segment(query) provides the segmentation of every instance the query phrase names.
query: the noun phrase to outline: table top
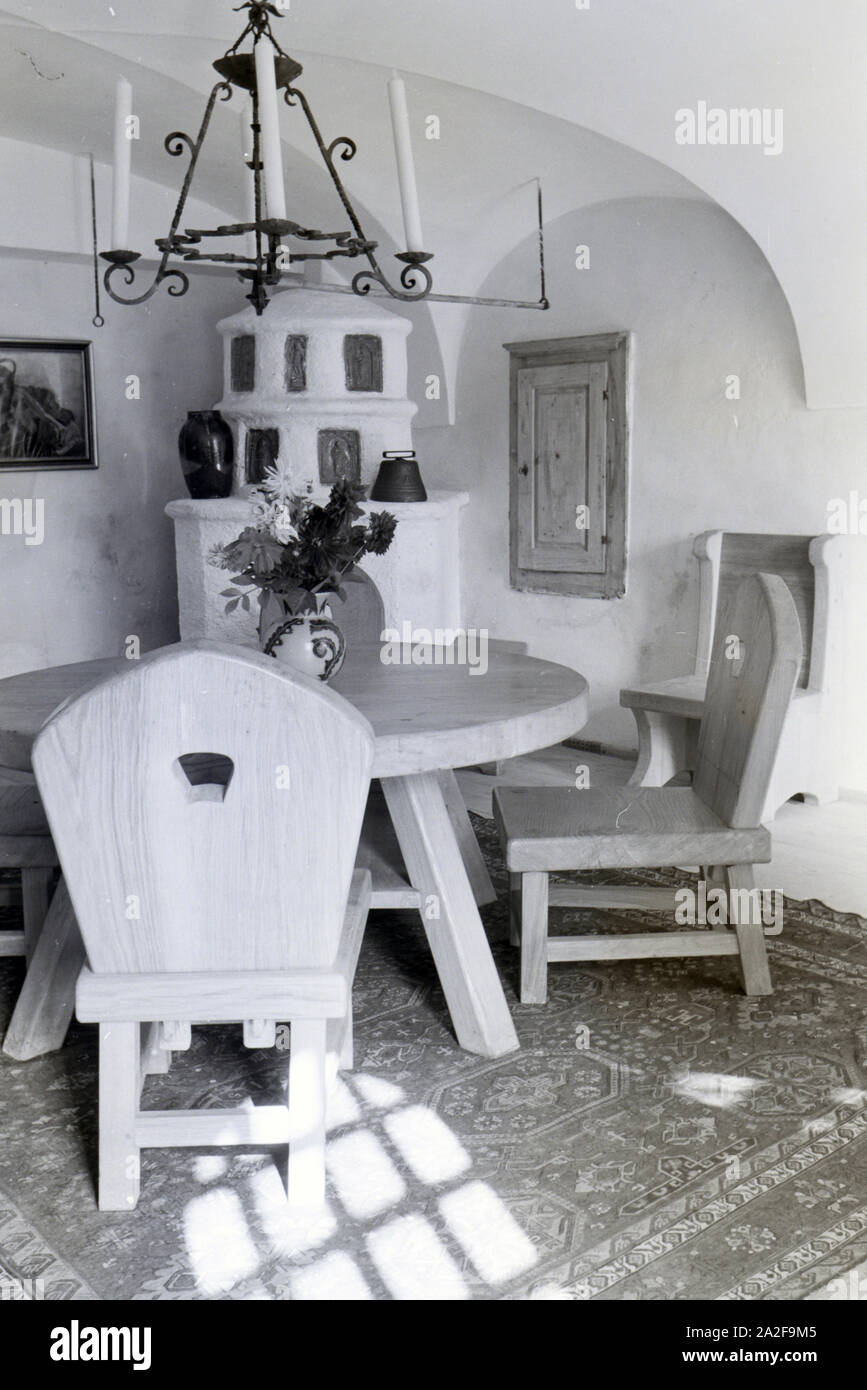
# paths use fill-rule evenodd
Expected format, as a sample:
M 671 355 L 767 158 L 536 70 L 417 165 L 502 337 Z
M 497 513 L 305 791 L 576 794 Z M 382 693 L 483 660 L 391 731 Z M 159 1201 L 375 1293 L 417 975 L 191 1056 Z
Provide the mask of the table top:
M 549 746 L 577 732 L 586 723 L 588 686 L 585 678 L 573 669 L 520 654 L 488 650 L 488 669 L 483 675 L 464 665 L 383 665 L 374 647 L 366 660 L 354 659 L 331 683 L 330 688 L 350 701 L 370 721 L 377 739 L 373 776 L 397 776 L 506 759 Z M 109 658 L 27 672 L 0 680 L 0 767 L 29 771 L 32 744 L 43 723 L 62 701 L 130 665 L 125 658 Z

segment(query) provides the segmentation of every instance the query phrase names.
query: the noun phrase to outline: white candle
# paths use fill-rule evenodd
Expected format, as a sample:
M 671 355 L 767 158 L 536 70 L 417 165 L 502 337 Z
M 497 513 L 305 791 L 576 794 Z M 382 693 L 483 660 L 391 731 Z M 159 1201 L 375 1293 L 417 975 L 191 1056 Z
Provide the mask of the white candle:
M 261 128 L 261 158 L 269 218 L 286 219 L 286 207 L 279 125 L 275 65 L 275 51 L 270 41 L 264 38 L 255 44 L 255 60 L 259 121 Z
M 388 83 L 388 90 L 406 242 L 406 251 L 423 251 L 424 248 L 406 97 L 405 84 L 395 71 Z
M 132 144 L 129 132 L 129 118 L 132 113 L 133 94 L 131 85 L 124 77 L 117 79 L 114 133 L 114 171 L 112 217 L 112 250 L 128 249 Z
M 252 96 L 242 97 L 242 107 L 240 123 L 241 151 L 243 161 L 248 164 L 252 164 L 253 154 L 253 134 L 252 130 L 253 114 Z

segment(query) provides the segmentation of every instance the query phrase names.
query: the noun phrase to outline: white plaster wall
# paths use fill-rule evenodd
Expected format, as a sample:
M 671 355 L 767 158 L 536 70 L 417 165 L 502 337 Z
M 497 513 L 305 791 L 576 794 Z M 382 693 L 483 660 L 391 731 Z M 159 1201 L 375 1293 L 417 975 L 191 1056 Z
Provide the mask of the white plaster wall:
M 690 671 L 697 625 L 697 574 L 690 547 L 695 534 L 707 528 L 814 533 L 826 530 L 828 499 L 857 489 L 867 498 L 867 410 L 807 410 L 795 333 L 786 301 L 762 253 L 731 218 L 708 204 L 641 198 L 610 203 L 561 219 L 547 232 L 551 311 L 485 310 L 470 317 L 458 365 L 455 429 L 425 431 L 418 444 L 427 483 L 470 489 L 463 552 L 467 623 L 528 642 L 533 654 L 574 664 L 590 679 L 592 714 L 583 735 L 626 748 L 636 743 L 631 715 L 617 706 L 621 686 Z M 508 563 L 508 356 L 500 346 L 507 341 L 624 330 L 634 333 L 634 387 L 628 588 L 625 599 L 608 601 L 523 594 L 509 589 Z M 867 760 L 862 707 L 867 665 L 863 622 L 867 537 L 849 542 L 859 575 L 850 587 L 843 784 L 867 789 Z M 519 281 L 528 249 L 524 246 L 491 272 L 490 282 L 507 295 Z M 574 269 L 574 247 L 581 242 L 591 246 L 591 269 Z M 726 400 L 726 377 L 740 376 L 741 400 Z
M 237 289 L 231 280 L 197 274 L 185 300 L 171 300 L 163 293 L 139 309 L 106 308 L 106 327 L 92 328 L 92 275 L 87 263 L 35 256 L 30 261 L 0 254 L 0 301 L 3 305 L 2 333 L 9 336 L 93 339 L 96 404 L 100 467 L 95 471 L 0 473 L 0 497 L 42 498 L 45 510 L 45 538 L 40 546 L 27 546 L 21 536 L 0 534 L 0 677 L 43 666 L 121 653 L 126 635 L 139 635 L 143 651 L 177 639 L 177 599 L 172 525 L 162 511 L 167 501 L 185 492 L 177 451 L 177 434 L 188 409 L 210 408 L 221 389 L 221 344 L 213 326 L 237 301 Z M 124 379 L 133 372 L 141 379 L 141 400 L 126 400 Z

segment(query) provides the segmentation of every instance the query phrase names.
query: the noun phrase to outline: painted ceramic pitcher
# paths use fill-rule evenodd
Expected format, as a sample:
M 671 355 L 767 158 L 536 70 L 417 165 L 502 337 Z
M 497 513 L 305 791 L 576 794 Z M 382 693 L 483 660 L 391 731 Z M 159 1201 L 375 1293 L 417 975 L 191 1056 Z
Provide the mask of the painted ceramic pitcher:
M 287 610 L 282 618 L 272 623 L 262 635 L 261 644 L 264 653 L 308 676 L 327 682 L 339 671 L 344 661 L 346 650 L 344 635 L 332 616 L 330 605 L 333 595 L 326 592 L 315 595 L 316 610 L 295 614 Z

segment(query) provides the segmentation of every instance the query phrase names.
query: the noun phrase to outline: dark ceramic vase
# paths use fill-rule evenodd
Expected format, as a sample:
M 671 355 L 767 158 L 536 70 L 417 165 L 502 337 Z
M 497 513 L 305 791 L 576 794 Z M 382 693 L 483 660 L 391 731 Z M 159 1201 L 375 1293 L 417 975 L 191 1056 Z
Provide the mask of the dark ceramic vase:
M 233 478 L 234 446 L 232 431 L 219 412 L 213 411 L 190 411 L 179 435 L 179 453 L 185 481 L 191 497 L 198 499 L 227 497 L 231 491 Z

